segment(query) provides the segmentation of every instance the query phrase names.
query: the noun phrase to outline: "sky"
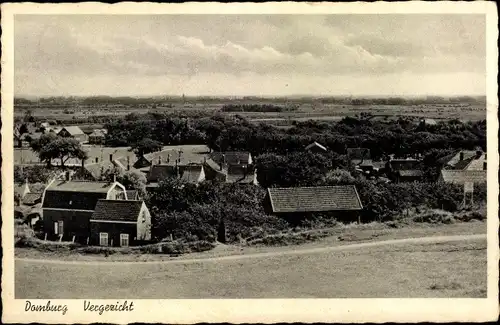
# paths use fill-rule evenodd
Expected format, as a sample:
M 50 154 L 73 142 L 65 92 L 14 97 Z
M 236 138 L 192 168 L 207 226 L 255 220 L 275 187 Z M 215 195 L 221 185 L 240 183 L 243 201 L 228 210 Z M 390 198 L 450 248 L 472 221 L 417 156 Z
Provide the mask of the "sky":
M 484 15 L 460 14 L 441 15 L 435 14 L 415 14 L 339 15 L 16 15 L 14 27 L 14 46 L 15 96 L 86 96 L 99 95 L 122 96 L 176 95 L 197 96 L 213 96 L 360 95 L 404 95 L 486 95 L 486 23 Z

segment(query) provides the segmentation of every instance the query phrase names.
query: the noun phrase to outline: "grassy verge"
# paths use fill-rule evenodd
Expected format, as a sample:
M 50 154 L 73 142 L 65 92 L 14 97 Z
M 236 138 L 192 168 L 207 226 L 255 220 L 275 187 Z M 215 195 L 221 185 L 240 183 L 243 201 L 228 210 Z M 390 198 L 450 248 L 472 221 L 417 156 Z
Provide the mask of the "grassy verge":
M 163 242 L 154 244 L 132 247 L 113 247 L 91 246 L 83 246 L 79 244 L 70 242 L 60 242 L 46 241 L 31 237 L 23 237 L 16 242 L 16 247 L 21 248 L 32 248 L 42 252 L 55 253 L 100 254 L 107 256 L 115 254 L 166 254 L 175 256 L 188 253 L 197 252 L 202 252 L 214 248 L 216 244 L 205 241 L 187 242 L 179 241 Z
M 325 229 L 293 232 L 259 238 L 237 245 L 225 245 L 207 242 L 188 242 L 180 243 L 168 242 L 140 247 L 120 248 L 85 247 L 62 243 L 45 242 L 40 240 L 25 241 L 26 245 L 16 245 L 15 254 L 17 258 L 40 258 L 66 260 L 93 261 L 150 261 L 215 257 L 233 255 L 242 255 L 256 253 L 294 250 L 298 248 L 310 248 L 346 245 L 355 242 L 363 242 L 431 236 L 486 234 L 486 223 L 481 221 L 473 221 L 448 224 L 414 223 L 399 228 L 395 228 L 382 223 L 373 223 L 358 225 L 354 224 Z

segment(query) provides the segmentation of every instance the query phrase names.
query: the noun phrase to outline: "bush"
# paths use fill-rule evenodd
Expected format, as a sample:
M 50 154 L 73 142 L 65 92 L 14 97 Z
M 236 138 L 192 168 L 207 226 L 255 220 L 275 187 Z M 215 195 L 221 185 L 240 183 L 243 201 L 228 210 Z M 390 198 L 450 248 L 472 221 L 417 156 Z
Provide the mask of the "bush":
M 442 223 L 447 224 L 454 223 L 455 221 L 453 214 L 449 212 L 440 210 L 432 210 L 416 215 L 412 218 L 414 222 L 431 223 Z

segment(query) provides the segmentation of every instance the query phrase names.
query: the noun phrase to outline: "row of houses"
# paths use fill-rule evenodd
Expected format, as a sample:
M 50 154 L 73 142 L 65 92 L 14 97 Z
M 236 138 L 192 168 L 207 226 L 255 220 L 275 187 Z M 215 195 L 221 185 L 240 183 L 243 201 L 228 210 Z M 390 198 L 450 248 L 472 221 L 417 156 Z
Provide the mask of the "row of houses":
M 414 157 L 399 159 L 390 156 L 386 162 L 374 162 L 371 158 L 369 149 L 365 148 L 348 148 L 347 155 L 356 170 L 364 174 L 369 177 L 385 177 L 389 180 L 396 182 L 405 182 L 420 181 L 424 176 L 421 157 Z M 439 177 L 437 181 L 441 181 L 449 183 L 464 184 L 467 182 L 478 183 L 482 183 L 486 181 L 487 162 L 487 154 L 481 150 L 459 150 L 438 160 L 438 163 L 443 166 Z
M 115 180 L 109 181 L 101 180 L 104 173 L 115 168 L 126 170 L 136 170 L 145 174 L 148 190 L 155 189 L 164 178 L 178 178 L 190 183 L 196 184 L 205 180 L 219 180 L 224 182 L 257 185 L 256 172 L 251 154 L 247 152 L 209 152 L 205 146 L 199 146 L 190 150 L 169 149 L 141 156 L 134 160 L 130 157 L 114 157 L 110 155 L 109 160 L 83 163 L 73 172 L 65 173 L 64 177 L 53 180 L 41 195 L 40 200 L 41 212 L 40 216 L 47 239 L 71 240 L 92 245 L 111 246 L 125 246 L 141 244 L 151 240 L 151 215 L 146 205 L 135 191 L 127 191 L 124 186 Z M 324 213 L 341 220 L 360 222 L 360 213 L 363 207 L 355 185 L 334 186 L 281 188 L 269 188 L 264 202 L 264 209 L 269 213 L 285 217 L 291 217 L 316 213 Z M 387 162 L 372 162 L 368 148 L 349 148 L 347 155 L 357 170 L 369 175 L 384 173 L 387 177 L 396 181 L 418 180 L 421 176 L 420 158 L 395 159 L 391 156 Z M 443 167 L 439 181 L 461 184 L 470 183 L 481 183 L 486 181 L 486 154 L 482 152 L 460 151 L 442 159 Z M 314 141 L 305 149 L 324 153 L 328 148 Z M 19 191 L 27 191 L 20 186 Z M 23 193 L 25 197 L 30 193 Z M 71 178 L 77 176 L 78 180 Z
M 14 129 L 14 147 L 29 147 L 31 141 L 39 139 L 44 134 L 53 133 L 62 137 L 67 137 L 75 139 L 81 143 L 98 144 L 104 144 L 107 131 L 106 129 L 98 129 L 92 130 L 92 132 L 88 134 L 83 131 L 79 126 L 53 126 L 46 122 L 45 122 L 36 127 L 33 123 L 24 124 L 25 132 L 21 132 L 21 125 L 16 125 Z

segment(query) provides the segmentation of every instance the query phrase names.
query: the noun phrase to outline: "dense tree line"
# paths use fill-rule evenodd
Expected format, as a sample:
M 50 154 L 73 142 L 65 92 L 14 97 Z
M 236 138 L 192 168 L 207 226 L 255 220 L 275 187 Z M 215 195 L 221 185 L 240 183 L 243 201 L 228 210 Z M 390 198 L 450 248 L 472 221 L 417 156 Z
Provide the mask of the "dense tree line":
M 432 125 L 420 124 L 409 118 L 403 118 L 393 121 L 372 120 L 366 117 L 360 118 L 345 117 L 339 122 L 314 121 L 296 122 L 290 129 L 281 129 L 269 125 L 252 123 L 239 116 L 230 117 L 218 115 L 209 117 L 203 116 L 197 118 L 185 117 L 174 117 L 158 114 L 153 118 L 146 120 L 137 120 L 123 119 L 105 124 L 108 129 L 107 146 L 118 146 L 134 144 L 146 137 L 166 145 L 189 144 L 205 144 L 215 151 L 242 150 L 251 152 L 255 156 L 267 153 L 284 155 L 290 152 L 301 151 L 312 141 L 318 141 L 336 154 L 345 154 L 347 148 L 354 147 L 370 148 L 373 159 L 378 160 L 389 154 L 394 154 L 399 157 L 419 153 L 424 155 L 432 149 L 473 149 L 477 147 L 486 148 L 486 121 L 464 123 L 457 120 L 452 120 Z

